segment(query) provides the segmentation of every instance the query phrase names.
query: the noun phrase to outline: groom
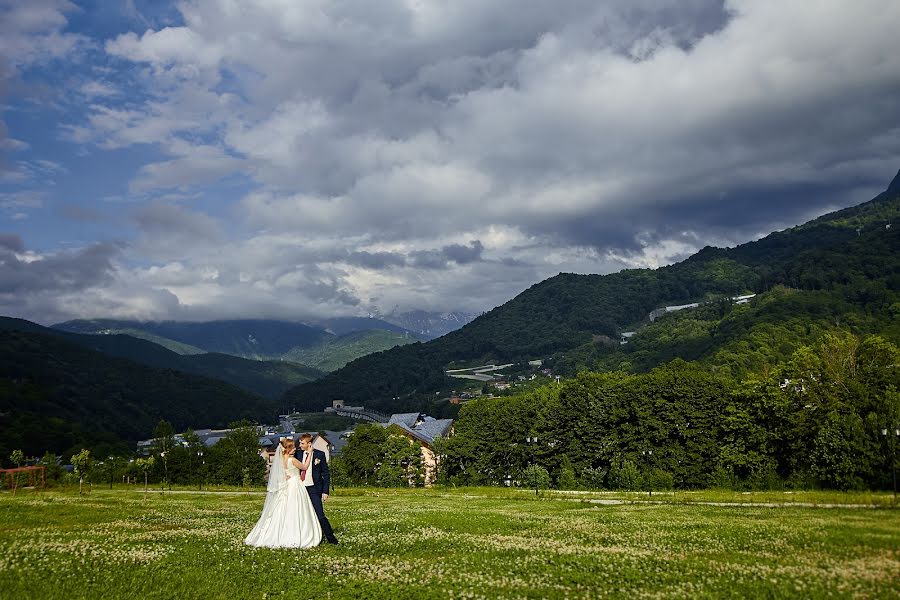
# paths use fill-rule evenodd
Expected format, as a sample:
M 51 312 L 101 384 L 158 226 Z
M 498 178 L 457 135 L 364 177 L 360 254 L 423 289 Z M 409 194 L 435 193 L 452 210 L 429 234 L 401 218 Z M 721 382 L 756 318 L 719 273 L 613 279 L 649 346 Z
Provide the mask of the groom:
M 305 485 L 325 537 L 328 542 L 337 545 L 338 541 L 324 512 L 323 501 L 327 502 L 330 482 L 330 476 L 325 453 L 312 447 L 312 434 L 305 433 L 300 436 L 300 447 L 295 453 L 295 458 L 304 463 L 310 451 L 313 456 L 311 468 L 302 476 L 302 483 Z

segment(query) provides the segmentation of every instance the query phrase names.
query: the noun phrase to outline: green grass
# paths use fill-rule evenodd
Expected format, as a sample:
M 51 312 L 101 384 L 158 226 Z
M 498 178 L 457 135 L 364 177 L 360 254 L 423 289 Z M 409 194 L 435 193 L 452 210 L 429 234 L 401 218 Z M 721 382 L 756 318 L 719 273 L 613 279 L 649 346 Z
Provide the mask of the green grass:
M 71 489 L 0 495 L 0 597 L 7 598 L 540 598 L 856 597 L 867 598 L 900 597 L 900 512 L 891 509 L 780 507 L 629 503 L 614 505 L 592 504 L 588 498 L 534 496 L 520 491 L 493 489 L 393 490 L 341 489 L 325 506 L 342 544 L 302 551 L 246 548 L 241 541 L 256 520 L 263 500 L 262 493 L 145 493 L 131 488 L 104 489 L 99 486 L 81 498 Z

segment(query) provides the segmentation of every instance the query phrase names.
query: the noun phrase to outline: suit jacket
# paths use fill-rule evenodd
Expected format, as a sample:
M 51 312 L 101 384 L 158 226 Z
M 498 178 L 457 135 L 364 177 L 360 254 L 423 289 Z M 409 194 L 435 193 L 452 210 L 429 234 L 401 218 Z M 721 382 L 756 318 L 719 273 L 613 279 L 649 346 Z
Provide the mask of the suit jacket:
M 315 491 L 319 494 L 328 494 L 330 489 L 330 474 L 325 454 L 322 450 L 313 449 L 312 463 L 306 477 L 312 476 L 312 485 L 307 488 L 307 491 L 311 492 Z M 295 458 L 302 463 L 303 460 L 303 450 L 299 448 L 295 452 Z

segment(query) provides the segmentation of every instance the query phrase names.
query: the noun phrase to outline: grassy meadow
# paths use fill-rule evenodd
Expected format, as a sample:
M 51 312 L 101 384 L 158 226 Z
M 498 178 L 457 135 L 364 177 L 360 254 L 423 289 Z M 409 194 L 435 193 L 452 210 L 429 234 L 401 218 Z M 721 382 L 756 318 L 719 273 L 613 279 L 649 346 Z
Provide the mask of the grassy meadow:
M 76 490 L 24 491 L 0 494 L 0 598 L 229 598 L 663 598 L 743 597 L 752 598 L 900 598 L 900 512 L 890 508 L 820 507 L 835 504 L 886 504 L 887 495 L 868 501 L 839 494 L 809 495 L 801 500 L 820 506 L 717 506 L 690 502 L 690 497 L 653 496 L 663 503 L 644 503 L 641 496 L 557 495 L 540 497 L 520 491 L 476 488 L 452 490 L 339 490 L 325 506 L 342 544 L 304 551 L 245 548 L 241 541 L 254 524 L 263 503 L 263 493 L 174 491 L 149 493 L 124 487 L 111 490 L 98 487 L 81 497 Z M 731 502 L 727 497 L 699 495 L 694 500 Z

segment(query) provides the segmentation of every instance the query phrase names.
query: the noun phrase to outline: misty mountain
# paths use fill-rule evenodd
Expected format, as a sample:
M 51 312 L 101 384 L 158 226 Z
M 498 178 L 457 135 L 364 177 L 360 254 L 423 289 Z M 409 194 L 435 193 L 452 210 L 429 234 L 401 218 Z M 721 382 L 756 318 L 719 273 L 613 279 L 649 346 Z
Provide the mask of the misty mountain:
M 336 336 L 342 336 L 348 334 L 367 331 L 386 331 L 404 334 L 411 334 L 416 339 L 425 339 L 417 336 L 413 331 L 396 324 L 378 318 L 370 317 L 337 317 L 339 318 L 324 319 L 313 322 L 312 324 L 323 329 Z
M 118 333 L 128 330 L 141 332 L 183 344 L 207 352 L 215 352 L 257 360 L 278 359 L 292 349 L 314 346 L 332 335 L 322 329 L 301 323 L 273 320 L 229 320 L 202 322 L 179 322 L 175 321 L 147 322 L 99 319 L 101 320 L 75 320 L 57 324 L 54 328 L 76 333 Z
M 295 362 L 323 371 L 334 370 L 359 357 L 424 338 L 399 326 L 372 317 L 342 317 L 307 323 L 271 320 L 210 321 L 205 323 L 185 322 L 147 322 L 99 319 L 95 320 L 75 320 L 57 324 L 52 328 L 70 332 L 101 335 L 122 334 L 151 341 L 180 354 L 220 353 L 255 360 L 269 360 Z
M 402 312 L 395 309 L 390 313 L 382 318 L 383 320 L 410 331 L 414 332 L 425 341 L 435 339 L 460 328 L 471 322 L 478 315 L 460 312 L 430 312 L 422 310 L 415 310 Z
M 398 346 L 414 343 L 419 340 L 410 332 L 398 327 L 396 330 L 373 329 L 355 331 L 326 340 L 322 343 L 312 347 L 295 349 L 285 354 L 284 359 L 301 363 L 325 372 L 330 372 L 339 369 L 357 358 L 386 350 Z

